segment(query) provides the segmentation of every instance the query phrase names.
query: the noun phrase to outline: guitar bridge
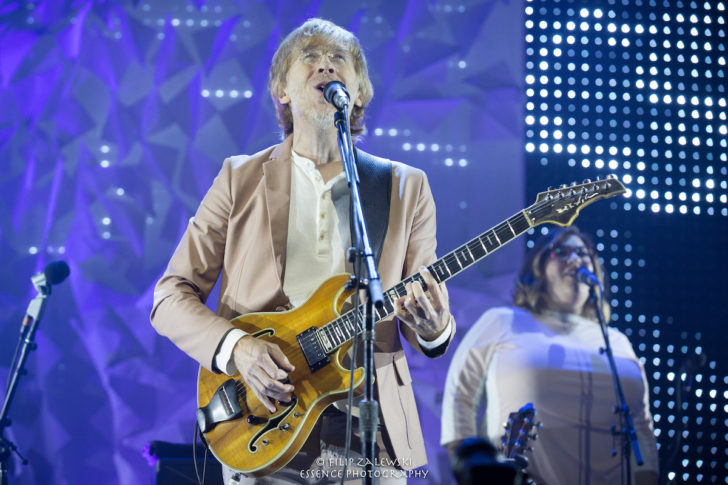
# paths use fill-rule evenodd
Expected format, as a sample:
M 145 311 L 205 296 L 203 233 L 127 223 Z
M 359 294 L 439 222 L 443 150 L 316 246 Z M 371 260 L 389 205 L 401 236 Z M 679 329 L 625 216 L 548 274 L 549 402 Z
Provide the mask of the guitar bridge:
M 330 359 L 324 350 L 316 334 L 317 328 L 315 327 L 311 327 L 296 337 L 308 364 L 312 373 L 330 363 Z
M 239 404 L 236 384 L 233 379 L 227 379 L 217 390 L 210 401 L 206 406 L 197 409 L 197 420 L 201 431 L 205 433 L 214 428 L 218 423 L 238 418 L 242 416 L 243 412 Z

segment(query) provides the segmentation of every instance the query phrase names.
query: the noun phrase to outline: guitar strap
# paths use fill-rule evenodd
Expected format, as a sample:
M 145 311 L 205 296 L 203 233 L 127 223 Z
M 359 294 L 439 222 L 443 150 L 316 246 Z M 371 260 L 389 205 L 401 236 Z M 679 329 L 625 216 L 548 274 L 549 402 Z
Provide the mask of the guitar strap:
M 355 155 L 360 182 L 359 189 L 364 216 L 373 252 L 378 264 L 388 226 L 392 185 L 392 165 L 391 161 L 374 156 L 356 148 Z M 353 229 L 353 220 L 349 224 Z

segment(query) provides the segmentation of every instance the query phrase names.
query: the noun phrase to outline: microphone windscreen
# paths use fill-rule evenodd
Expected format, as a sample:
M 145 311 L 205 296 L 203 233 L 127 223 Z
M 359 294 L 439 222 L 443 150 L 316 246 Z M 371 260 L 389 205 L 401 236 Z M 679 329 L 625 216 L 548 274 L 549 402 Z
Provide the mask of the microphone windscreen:
M 342 83 L 337 81 L 331 81 L 323 87 L 323 94 L 325 99 L 330 103 L 336 106 L 335 97 L 337 91 L 345 94 L 348 99 L 348 93 Z
M 70 273 L 70 269 L 68 265 L 65 261 L 55 261 L 48 264 L 43 271 L 45 275 L 47 282 L 53 285 L 59 284 L 67 278 Z

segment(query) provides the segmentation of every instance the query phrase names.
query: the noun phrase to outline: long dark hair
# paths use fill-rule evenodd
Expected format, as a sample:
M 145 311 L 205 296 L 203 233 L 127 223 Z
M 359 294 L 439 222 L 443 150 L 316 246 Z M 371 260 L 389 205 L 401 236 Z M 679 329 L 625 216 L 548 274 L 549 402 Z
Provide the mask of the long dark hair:
M 517 282 L 513 297 L 514 304 L 535 314 L 542 313 L 548 306 L 545 272 L 545 267 L 551 249 L 573 236 L 580 238 L 591 253 L 590 257 L 595 274 L 600 281 L 605 293 L 603 297 L 604 305 L 603 309 L 605 320 L 609 319 L 610 314 L 608 302 L 606 275 L 598 259 L 596 251 L 590 236 L 582 232 L 575 225 L 567 228 L 556 228 L 551 230 L 539 239 L 528 253 L 519 273 Z M 597 321 L 595 308 L 590 299 L 584 306 L 582 310 L 582 316 L 592 319 Z

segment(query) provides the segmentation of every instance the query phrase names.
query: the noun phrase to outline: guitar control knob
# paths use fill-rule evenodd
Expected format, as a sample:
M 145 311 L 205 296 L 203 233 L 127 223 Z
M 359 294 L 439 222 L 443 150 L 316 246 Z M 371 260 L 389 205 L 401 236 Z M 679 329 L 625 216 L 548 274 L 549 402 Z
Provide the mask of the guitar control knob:
M 254 425 L 258 425 L 263 424 L 267 422 L 267 419 L 253 415 L 248 415 L 247 420 L 248 424 Z
M 290 424 L 288 423 L 284 423 L 280 425 L 278 429 L 284 431 L 286 431 L 290 429 Z

